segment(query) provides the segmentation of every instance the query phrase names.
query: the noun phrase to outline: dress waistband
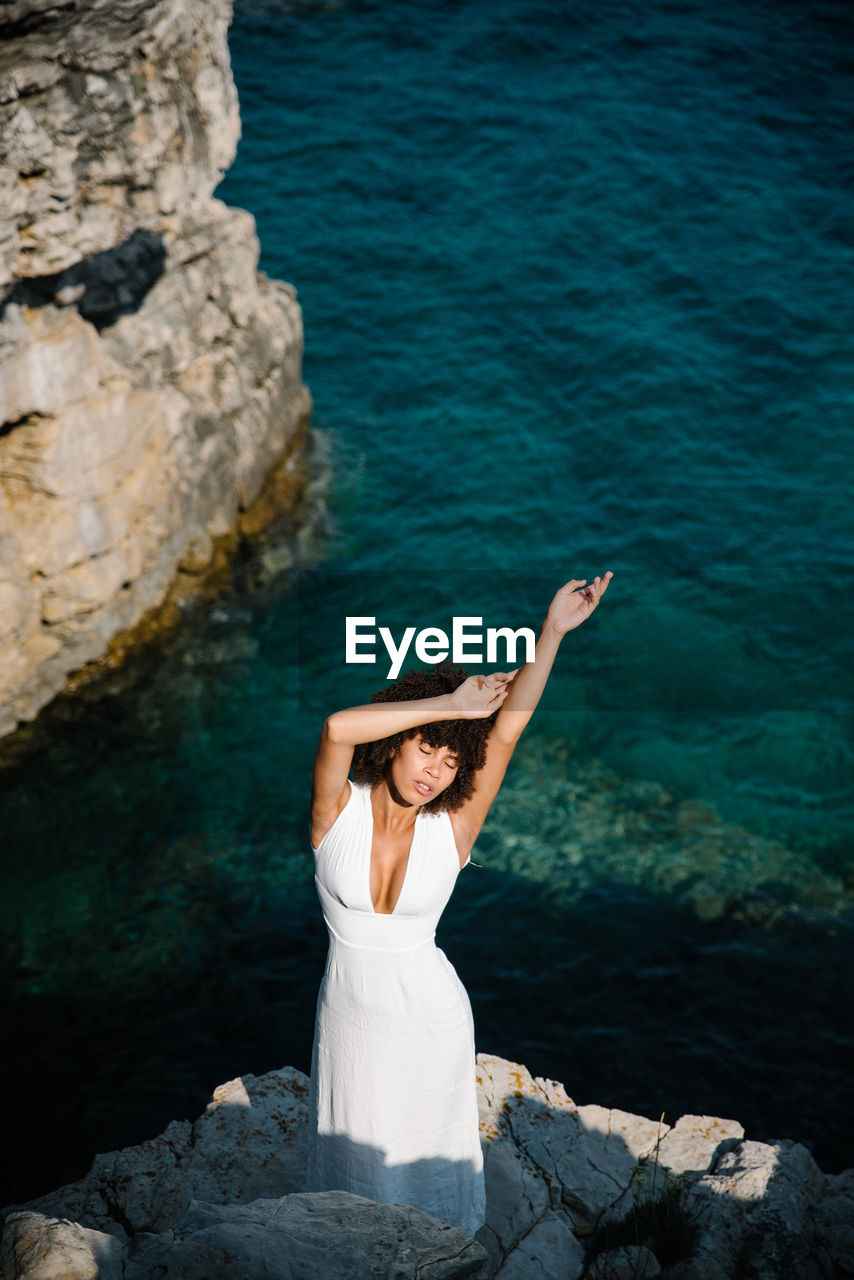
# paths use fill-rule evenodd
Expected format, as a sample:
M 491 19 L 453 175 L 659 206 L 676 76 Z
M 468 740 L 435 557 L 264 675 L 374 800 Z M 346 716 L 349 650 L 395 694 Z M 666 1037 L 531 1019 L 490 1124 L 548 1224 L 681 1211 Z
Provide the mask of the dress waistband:
M 348 941 L 335 931 L 326 920 L 327 929 L 331 940 L 340 945 L 352 950 L 386 954 L 401 954 L 418 950 L 435 942 L 435 930 L 430 935 L 416 943 L 405 947 L 372 946 L 367 944 L 357 943 Z

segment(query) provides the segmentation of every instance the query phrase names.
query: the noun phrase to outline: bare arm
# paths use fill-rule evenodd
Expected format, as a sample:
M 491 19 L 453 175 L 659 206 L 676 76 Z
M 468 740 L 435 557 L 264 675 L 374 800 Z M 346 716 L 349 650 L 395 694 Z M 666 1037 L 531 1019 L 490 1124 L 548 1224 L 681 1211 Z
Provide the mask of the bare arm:
M 609 570 L 603 577 L 596 577 L 589 587 L 584 580 L 570 580 L 554 595 L 535 647 L 534 660 L 523 667 L 514 677 L 488 737 L 486 761 L 476 776 L 474 794 L 462 807 L 450 815 L 460 854 L 469 855 L 503 779 L 507 766 L 520 737 L 537 706 L 548 679 L 563 636 L 586 620 L 597 606 L 613 575 Z
M 347 781 L 355 746 L 374 741 L 430 723 L 438 721 L 488 717 L 499 708 L 506 697 L 509 677 L 505 675 L 471 677 L 451 693 L 417 700 L 367 704 L 335 712 L 324 723 L 315 758 L 312 782 L 311 839 L 315 848 L 347 802 Z

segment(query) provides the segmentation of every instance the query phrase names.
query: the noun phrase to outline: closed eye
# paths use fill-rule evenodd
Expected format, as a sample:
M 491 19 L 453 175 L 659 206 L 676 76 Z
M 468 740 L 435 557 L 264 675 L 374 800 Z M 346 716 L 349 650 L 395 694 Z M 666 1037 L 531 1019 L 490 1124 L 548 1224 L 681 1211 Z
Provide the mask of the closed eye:
M 445 760 L 446 765 L 451 769 L 454 770 L 458 769 L 459 765 L 458 760 L 452 757 L 450 757 Z M 419 750 L 426 755 L 432 755 L 434 750 L 422 743 L 419 743 Z

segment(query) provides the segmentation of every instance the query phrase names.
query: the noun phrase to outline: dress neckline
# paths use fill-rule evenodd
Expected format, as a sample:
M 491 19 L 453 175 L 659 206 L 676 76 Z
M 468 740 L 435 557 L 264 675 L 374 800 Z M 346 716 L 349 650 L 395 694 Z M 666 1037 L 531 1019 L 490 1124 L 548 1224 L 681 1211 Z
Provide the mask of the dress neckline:
M 370 819 L 367 866 L 367 892 L 372 914 L 378 917 L 390 917 L 394 916 L 404 894 L 412 861 L 421 813 L 416 814 L 412 837 L 409 848 L 403 878 L 397 898 L 391 911 L 387 912 L 377 911 L 374 905 L 371 890 L 372 851 L 374 828 L 374 818 L 372 806 L 372 790 L 368 789 L 367 796 L 368 810 Z

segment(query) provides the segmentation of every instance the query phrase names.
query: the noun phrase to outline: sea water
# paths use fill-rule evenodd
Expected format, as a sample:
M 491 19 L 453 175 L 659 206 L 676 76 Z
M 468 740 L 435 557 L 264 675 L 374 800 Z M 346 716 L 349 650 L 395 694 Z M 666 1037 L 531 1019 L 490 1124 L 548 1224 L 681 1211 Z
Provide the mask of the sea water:
M 369 615 L 398 633 L 472 615 L 487 625 L 539 626 L 553 591 L 568 578 L 615 572 L 596 616 L 565 640 L 546 692 L 441 927 L 440 940 L 471 994 L 480 1051 L 501 1053 L 564 1083 L 572 1097 L 675 1121 L 685 1111 L 738 1118 L 753 1139 L 799 1138 L 828 1171 L 854 1164 L 842 1134 L 851 1131 L 852 793 L 852 261 L 852 14 L 844 3 L 524 2 L 291 4 L 238 0 L 230 41 L 244 128 L 238 156 L 218 195 L 256 215 L 264 271 L 296 283 L 306 322 L 305 372 L 326 464 L 328 520 L 288 571 L 274 541 L 239 566 L 230 590 L 190 611 L 180 634 L 140 660 L 125 680 L 50 720 L 44 747 L 4 778 L 2 940 L 15 1045 L 6 1088 L 22 1100 L 21 1147 L 42 1144 L 37 1162 L 21 1156 L 7 1200 L 83 1173 L 93 1152 L 149 1137 L 174 1117 L 197 1115 L 216 1082 L 288 1063 L 308 1070 L 314 1007 L 325 947 L 305 829 L 310 762 L 322 716 L 383 686 L 386 665 L 345 667 L 344 618 Z

